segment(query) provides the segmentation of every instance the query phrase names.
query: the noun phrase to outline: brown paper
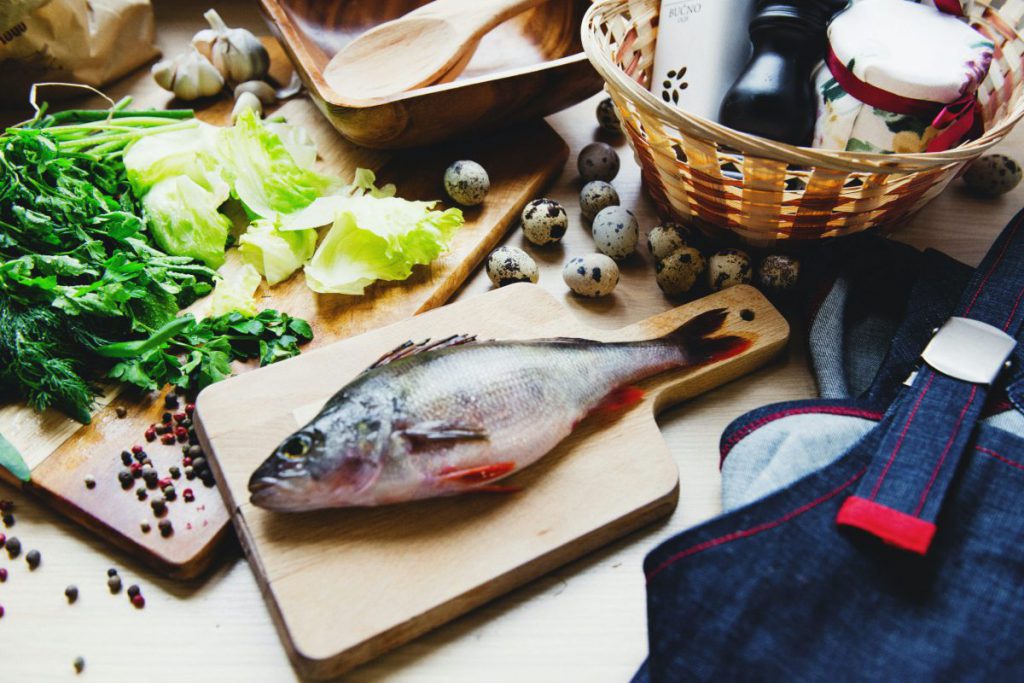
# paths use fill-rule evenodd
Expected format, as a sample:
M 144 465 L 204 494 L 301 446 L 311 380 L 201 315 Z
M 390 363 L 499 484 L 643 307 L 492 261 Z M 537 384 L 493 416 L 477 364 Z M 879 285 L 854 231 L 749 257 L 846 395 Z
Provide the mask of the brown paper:
M 22 104 L 26 103 L 31 85 L 36 82 L 55 81 L 82 83 L 96 87 L 102 86 L 132 71 L 157 55 L 153 11 L 149 0 L 0 0 L 0 101 Z

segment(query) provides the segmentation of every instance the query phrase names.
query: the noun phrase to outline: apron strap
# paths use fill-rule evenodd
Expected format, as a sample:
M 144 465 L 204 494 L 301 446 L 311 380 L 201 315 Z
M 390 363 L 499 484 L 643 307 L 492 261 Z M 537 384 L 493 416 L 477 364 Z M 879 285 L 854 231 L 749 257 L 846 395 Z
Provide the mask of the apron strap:
M 944 498 L 981 414 L 992 383 L 1013 351 L 1024 316 L 1024 210 L 1011 220 L 974 274 L 952 317 L 936 334 L 922 355 L 924 360 L 911 385 L 892 406 L 879 428 L 884 432 L 870 464 L 854 495 L 845 501 L 837 516 L 837 524 L 862 529 L 897 547 L 924 555 L 936 531 L 936 520 Z

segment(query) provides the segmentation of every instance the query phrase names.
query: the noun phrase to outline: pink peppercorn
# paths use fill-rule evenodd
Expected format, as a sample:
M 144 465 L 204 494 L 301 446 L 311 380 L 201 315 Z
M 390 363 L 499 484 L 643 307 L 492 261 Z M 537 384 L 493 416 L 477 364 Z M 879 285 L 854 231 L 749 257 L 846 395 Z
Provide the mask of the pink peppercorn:
M 188 467 L 192 465 L 192 460 L 191 458 L 186 456 L 182 460 L 182 466 L 184 467 Z
M 144 437 L 147 442 L 154 442 L 157 436 L 156 431 L 154 426 L 150 426 L 152 427 L 147 428 L 144 433 Z
M 0 533 L 0 548 L 1 550 L 4 546 L 6 542 L 6 537 L 4 534 Z
M 184 427 L 178 426 L 174 431 L 175 436 L 176 436 L 178 441 L 183 443 L 188 440 L 188 430 Z
M 167 487 L 172 485 L 172 481 L 170 477 L 166 477 L 158 480 L 158 485 L 161 490 Z
M 134 606 L 139 609 L 143 608 L 145 605 L 145 599 L 141 593 L 131 598 L 131 601 Z
M 195 409 L 195 405 L 191 403 L 185 405 L 185 413 L 190 416 L 193 414 Z
M 130 472 L 134 475 L 137 472 L 141 470 L 142 464 L 137 462 L 133 462 L 129 467 Z
M 174 434 L 166 433 L 161 436 L 161 442 L 166 445 L 170 445 L 175 442 L 175 438 Z
M 192 488 L 186 488 L 183 492 L 183 497 L 186 502 L 194 502 L 194 494 Z
M 131 447 L 131 452 L 136 455 L 140 453 L 144 450 L 142 446 L 137 444 Z
M 174 421 L 179 423 L 183 421 L 187 418 L 187 414 L 184 412 L 178 412 L 173 415 Z
M 0 605 L 0 618 L 2 618 L 3 617 L 5 613 L 4 609 L 2 605 Z
M 0 568 L 0 583 L 4 582 L 7 580 L 8 572 L 6 568 Z

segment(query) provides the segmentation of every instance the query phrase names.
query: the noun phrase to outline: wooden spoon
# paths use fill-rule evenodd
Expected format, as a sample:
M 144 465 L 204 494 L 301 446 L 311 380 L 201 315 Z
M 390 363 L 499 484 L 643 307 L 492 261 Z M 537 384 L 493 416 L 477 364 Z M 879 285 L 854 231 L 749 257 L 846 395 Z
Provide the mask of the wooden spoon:
M 356 38 L 333 57 L 323 72 L 327 83 L 340 96 L 353 99 L 383 98 L 434 83 L 443 77 L 448 77 L 460 61 L 466 62 L 482 36 L 502 22 L 545 1 L 541 0 L 435 0 L 395 20 L 379 25 Z

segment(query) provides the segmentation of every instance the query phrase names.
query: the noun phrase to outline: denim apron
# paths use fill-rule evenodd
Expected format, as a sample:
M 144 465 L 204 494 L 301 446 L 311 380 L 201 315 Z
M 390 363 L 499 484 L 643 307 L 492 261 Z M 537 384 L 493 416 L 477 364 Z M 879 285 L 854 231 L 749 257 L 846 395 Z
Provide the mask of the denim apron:
M 841 267 L 842 274 L 820 298 L 810 324 L 810 345 L 822 398 L 767 406 L 730 424 L 721 441 L 724 515 L 662 543 L 646 557 L 650 654 L 634 681 L 741 680 L 831 681 L 1024 680 L 1024 375 L 1024 345 L 1017 345 L 994 383 L 929 356 L 945 373 L 920 359 L 923 349 L 949 351 L 949 334 L 934 332 L 952 316 L 984 322 L 992 327 L 952 345 L 954 362 L 969 367 L 976 358 L 1002 360 L 992 328 L 1018 339 L 1024 319 L 1024 211 L 1011 221 L 976 272 L 936 252 L 919 253 L 895 242 L 870 241 Z

